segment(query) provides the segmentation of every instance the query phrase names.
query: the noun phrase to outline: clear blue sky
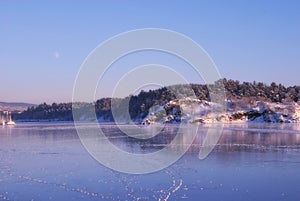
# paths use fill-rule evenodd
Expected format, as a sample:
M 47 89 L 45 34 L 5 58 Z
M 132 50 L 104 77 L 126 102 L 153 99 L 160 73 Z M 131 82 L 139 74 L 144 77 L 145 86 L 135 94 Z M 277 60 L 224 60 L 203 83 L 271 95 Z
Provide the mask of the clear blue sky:
M 70 101 L 75 78 L 81 64 L 89 53 L 98 45 L 105 40 L 115 35 L 128 30 L 152 27 L 170 29 L 185 34 L 197 42 L 207 51 L 214 61 L 223 77 L 245 81 L 262 81 L 266 83 L 273 81 L 287 85 L 300 85 L 300 1 L 281 0 L 215 1 L 211 0 L 203 1 L 67 1 L 8 1 L 2 0 L 0 4 L 0 72 L 1 78 L 0 101 L 29 102 L 33 103 Z

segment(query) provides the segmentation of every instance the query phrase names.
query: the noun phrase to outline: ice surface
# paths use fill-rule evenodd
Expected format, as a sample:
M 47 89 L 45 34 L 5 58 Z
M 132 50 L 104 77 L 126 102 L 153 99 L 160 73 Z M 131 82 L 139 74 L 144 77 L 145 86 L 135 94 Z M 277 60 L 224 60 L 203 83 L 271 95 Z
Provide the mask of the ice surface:
M 299 190 L 300 172 L 300 131 L 299 124 L 269 124 L 255 123 L 225 124 L 223 134 L 213 152 L 204 160 L 199 160 L 197 156 L 200 147 L 209 125 L 205 124 L 199 127 L 199 133 L 195 141 L 187 153 L 181 159 L 171 166 L 159 172 L 143 175 L 132 175 L 119 173 L 104 167 L 92 158 L 81 144 L 72 124 L 64 123 L 62 124 L 18 124 L 13 127 L 0 127 L 0 200 L 223 200 L 227 201 L 238 200 L 299 200 L 300 196 Z M 143 143 L 141 139 L 135 140 L 127 137 L 119 131 L 115 125 L 107 124 L 100 125 L 114 144 L 128 151 L 141 154 L 162 148 L 172 139 L 178 125 L 168 125 L 164 134 L 157 139 L 149 140 Z M 94 124 L 83 124 L 82 127 L 95 128 Z M 184 138 L 178 147 L 184 146 Z

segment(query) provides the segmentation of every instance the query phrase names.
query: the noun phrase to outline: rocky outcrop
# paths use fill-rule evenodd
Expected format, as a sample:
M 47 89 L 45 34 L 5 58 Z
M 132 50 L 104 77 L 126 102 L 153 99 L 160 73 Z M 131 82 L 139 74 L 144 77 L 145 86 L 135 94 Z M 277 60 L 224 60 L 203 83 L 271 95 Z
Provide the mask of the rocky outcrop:
M 296 103 L 274 103 L 262 102 L 258 101 L 251 105 L 251 107 L 244 108 L 238 107 L 234 104 L 228 101 L 226 110 L 221 113 L 216 113 L 215 110 L 218 106 L 217 104 L 207 101 L 196 99 L 184 98 L 186 99 L 181 99 L 173 100 L 162 106 L 156 106 L 150 109 L 149 115 L 143 120 L 144 124 L 148 124 L 156 122 L 165 123 L 177 123 L 181 122 L 188 123 L 207 123 L 215 121 L 231 122 L 240 121 L 259 122 L 282 123 L 300 122 L 300 106 Z

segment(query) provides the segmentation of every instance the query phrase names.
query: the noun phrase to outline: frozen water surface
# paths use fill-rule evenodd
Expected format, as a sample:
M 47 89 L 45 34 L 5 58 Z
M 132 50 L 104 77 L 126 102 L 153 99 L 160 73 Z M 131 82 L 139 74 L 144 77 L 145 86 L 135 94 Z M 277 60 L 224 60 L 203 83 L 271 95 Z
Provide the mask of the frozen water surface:
M 142 175 L 133 175 L 116 172 L 103 166 L 91 157 L 82 145 L 72 123 L 20 123 L 12 127 L 0 127 L 0 200 L 154 200 L 212 200 L 237 201 L 296 200 L 300 200 L 300 124 L 266 124 L 262 123 L 234 124 L 225 124 L 222 136 L 214 150 L 205 160 L 199 160 L 198 153 L 207 129 L 207 125 L 201 125 L 196 139 L 186 154 L 173 165 L 159 172 Z M 128 152 L 143 154 L 161 149 L 172 140 L 177 130 L 178 125 L 167 125 L 161 134 L 147 140 L 139 140 L 128 137 L 113 124 L 102 124 L 101 128 L 114 144 Z M 90 128 L 94 125 L 81 125 Z M 183 138 L 183 144 L 177 147 L 185 146 Z

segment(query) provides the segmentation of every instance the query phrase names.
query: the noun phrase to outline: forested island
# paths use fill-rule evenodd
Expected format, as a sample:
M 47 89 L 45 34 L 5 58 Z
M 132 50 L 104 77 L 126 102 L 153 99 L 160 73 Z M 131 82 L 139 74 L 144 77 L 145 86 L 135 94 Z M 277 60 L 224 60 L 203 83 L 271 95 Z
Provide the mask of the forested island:
M 291 86 L 287 87 L 281 84 L 272 83 L 268 85 L 261 82 L 241 82 L 233 80 L 221 79 L 214 84 L 223 84 L 225 89 L 227 109 L 226 113 L 218 117 L 218 120 L 229 121 L 241 120 L 250 121 L 279 122 L 299 122 L 300 86 Z M 168 87 L 146 91 L 142 91 L 137 95 L 133 95 L 123 98 L 112 99 L 116 105 L 121 105 L 129 101 L 129 113 L 132 120 L 139 123 L 164 122 L 169 122 L 171 123 L 184 121 L 191 122 L 208 122 L 211 117 L 209 113 L 213 104 L 211 101 L 208 86 L 201 84 L 195 84 L 185 85 L 182 84 L 171 86 L 172 90 Z M 43 103 L 39 105 L 28 107 L 25 111 L 13 114 L 13 119 L 19 121 L 73 121 L 72 108 L 72 103 L 53 103 L 51 104 Z M 98 121 L 114 121 L 111 109 L 111 98 L 102 98 L 93 103 L 75 103 L 77 108 L 83 111 L 92 104 L 95 108 Z M 197 106 L 195 114 L 192 117 L 181 113 L 180 108 L 182 104 L 193 104 Z M 194 91 L 195 98 L 189 99 L 186 95 L 187 86 Z

